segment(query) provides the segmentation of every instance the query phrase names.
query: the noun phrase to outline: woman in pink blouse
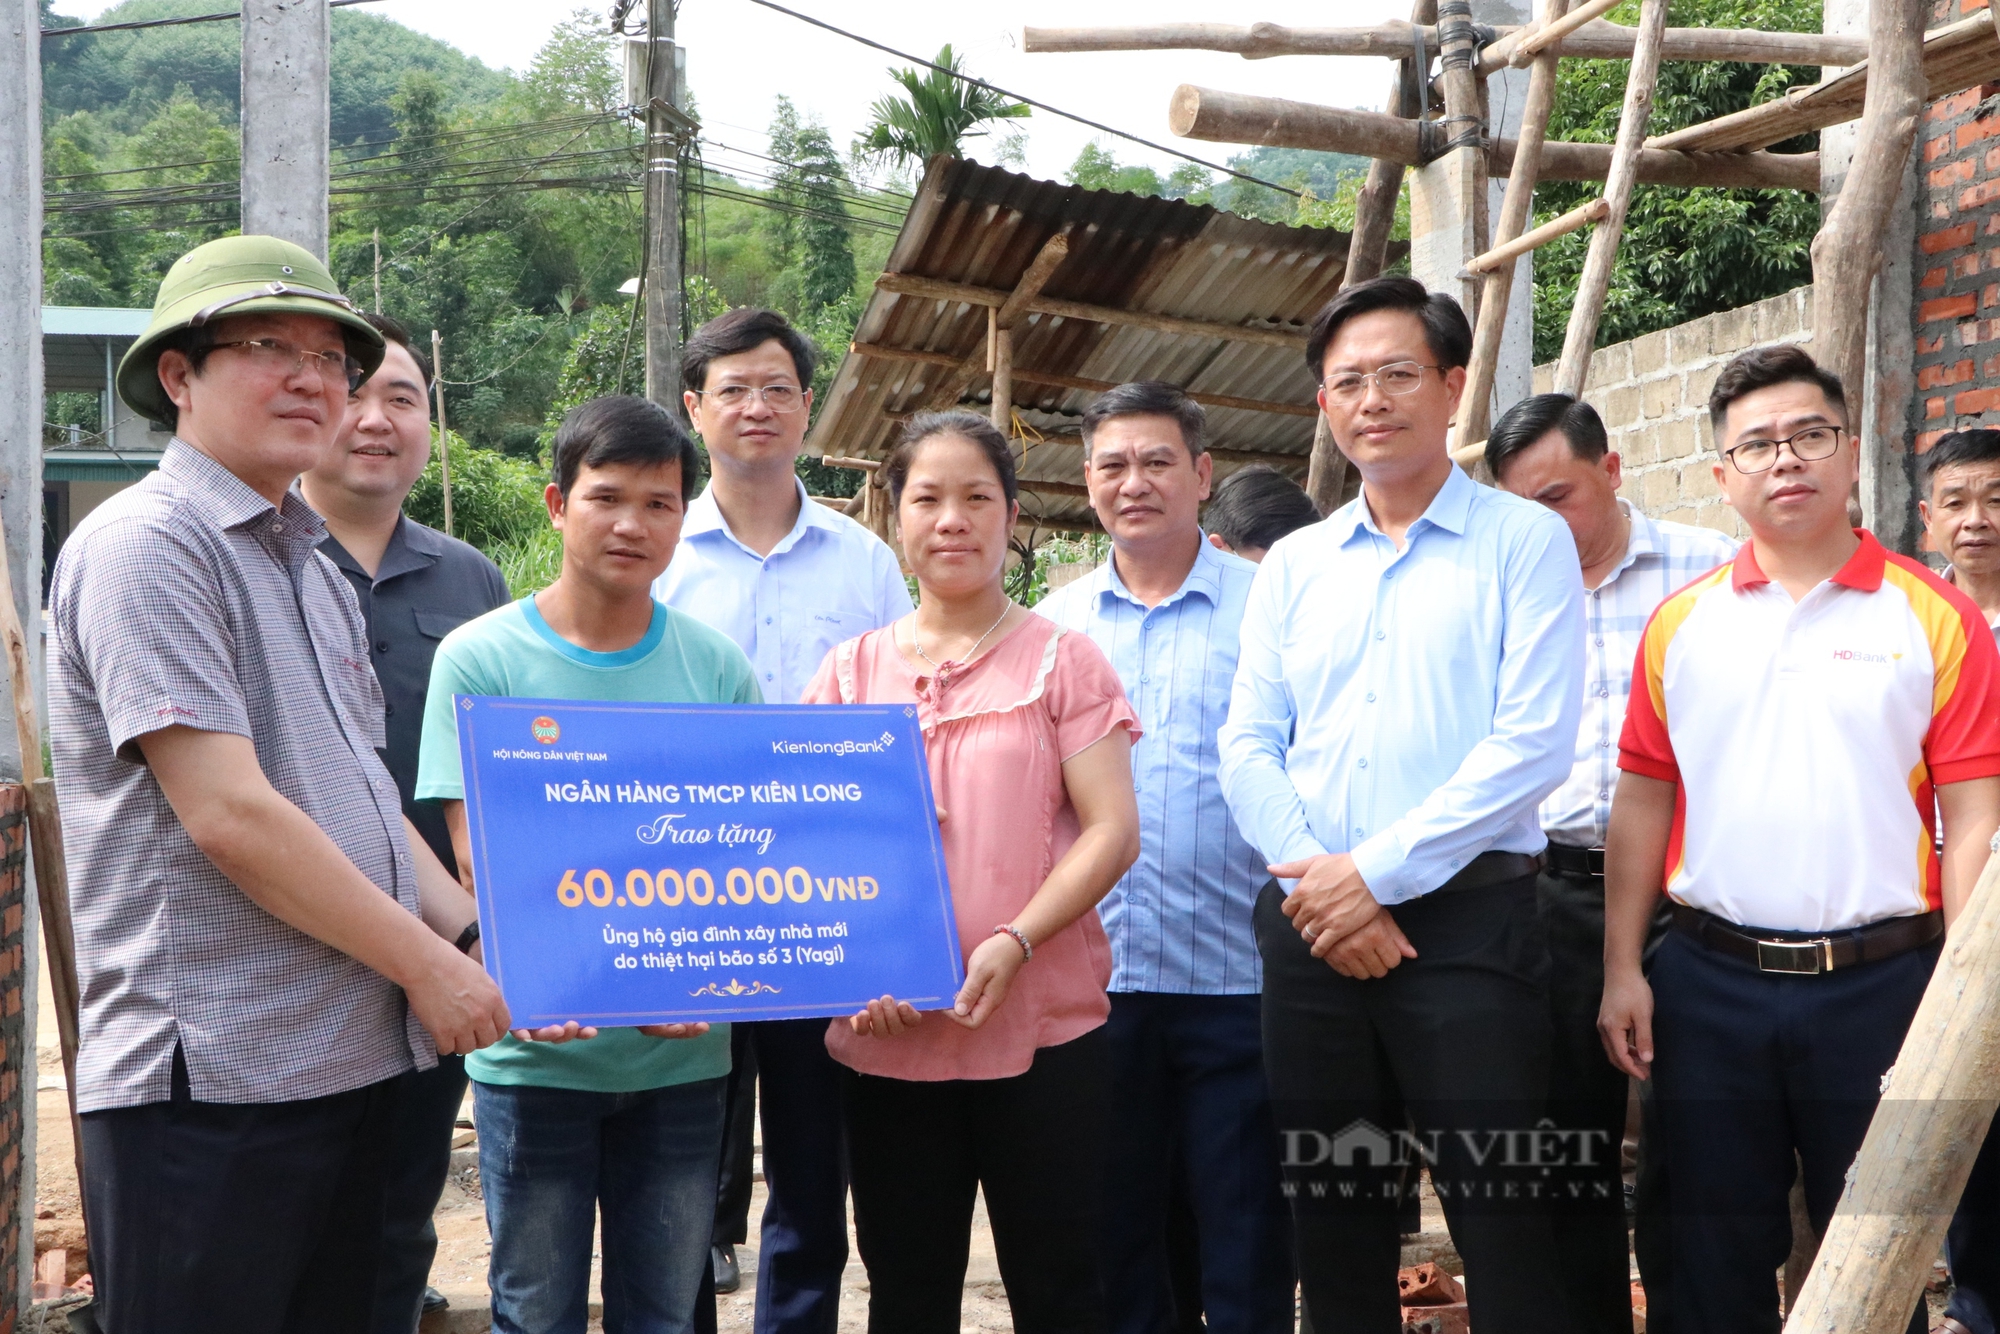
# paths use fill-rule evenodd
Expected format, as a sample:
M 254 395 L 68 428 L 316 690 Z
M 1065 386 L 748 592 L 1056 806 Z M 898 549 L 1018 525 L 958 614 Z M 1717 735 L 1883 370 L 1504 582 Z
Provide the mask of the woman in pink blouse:
M 956 1334 L 975 1192 L 982 1189 L 1016 1331 L 1100 1331 L 1106 1326 L 1095 1259 L 1105 1128 L 1109 949 L 1095 907 L 1137 856 L 1139 834 L 1129 755 L 1139 729 L 1115 672 L 1094 644 L 1010 602 L 1002 584 L 1008 541 L 1018 515 L 1016 474 L 1007 442 L 983 416 L 954 412 L 916 416 L 884 465 L 907 560 L 921 585 L 913 615 L 836 647 L 803 697 L 804 703 L 914 703 L 923 727 L 967 978 L 952 1009 L 925 1015 L 888 995 L 828 1029 L 827 1048 L 849 1071 L 847 1108 L 858 1245 L 869 1275 L 871 1334 Z

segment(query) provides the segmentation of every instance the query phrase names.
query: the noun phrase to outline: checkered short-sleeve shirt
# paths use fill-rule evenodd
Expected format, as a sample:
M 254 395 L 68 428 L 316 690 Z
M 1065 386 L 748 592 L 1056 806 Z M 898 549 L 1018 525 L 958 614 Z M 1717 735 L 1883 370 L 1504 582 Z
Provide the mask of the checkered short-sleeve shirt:
M 354 959 L 273 918 L 230 882 L 198 848 L 176 818 L 136 741 L 173 724 L 248 737 L 272 787 L 307 813 L 366 876 L 414 914 L 420 906 L 396 788 L 375 750 L 383 741 L 383 706 L 356 600 L 341 573 L 314 548 L 326 536 L 322 520 L 294 493 L 279 508 L 200 451 L 174 440 L 155 474 L 94 510 L 63 547 L 51 588 L 50 727 L 70 875 L 81 997 L 78 1108 L 93 1111 L 168 1100 L 174 1048 L 182 1049 L 195 1100 L 243 1104 L 302 1100 L 341 1092 L 435 1063 L 435 1051 L 398 987 Z

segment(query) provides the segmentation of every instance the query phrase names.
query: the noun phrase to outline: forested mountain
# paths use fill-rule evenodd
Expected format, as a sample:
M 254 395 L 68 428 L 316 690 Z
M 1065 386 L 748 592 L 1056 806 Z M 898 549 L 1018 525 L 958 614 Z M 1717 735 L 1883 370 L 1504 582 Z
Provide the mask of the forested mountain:
M 126 133 L 136 130 L 182 85 L 226 122 L 236 121 L 240 86 L 240 32 L 234 23 L 207 23 L 46 40 L 43 44 L 45 118 L 81 111 L 102 114 Z M 424 70 L 437 78 L 455 105 L 467 108 L 497 101 L 513 82 L 505 73 L 494 71 L 445 42 L 418 33 L 358 6 L 331 11 L 331 130 L 336 144 L 384 140 L 395 133 L 390 102 L 408 71 Z M 215 0 L 125 0 L 93 20 L 100 24 L 219 12 Z M 70 26 L 78 22 L 50 12 L 58 0 L 41 0 L 44 27 Z

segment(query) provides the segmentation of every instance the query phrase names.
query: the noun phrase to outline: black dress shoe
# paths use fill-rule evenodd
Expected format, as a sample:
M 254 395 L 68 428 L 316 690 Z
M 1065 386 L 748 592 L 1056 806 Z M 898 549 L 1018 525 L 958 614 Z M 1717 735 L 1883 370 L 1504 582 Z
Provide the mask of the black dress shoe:
M 717 1245 L 712 1248 L 712 1266 L 714 1291 L 718 1294 L 727 1294 L 737 1292 L 741 1285 L 741 1276 L 733 1245 Z
M 434 1287 L 427 1286 L 424 1291 L 420 1310 L 422 1315 L 428 1315 L 448 1308 L 450 1304 L 448 1298 L 440 1291 Z

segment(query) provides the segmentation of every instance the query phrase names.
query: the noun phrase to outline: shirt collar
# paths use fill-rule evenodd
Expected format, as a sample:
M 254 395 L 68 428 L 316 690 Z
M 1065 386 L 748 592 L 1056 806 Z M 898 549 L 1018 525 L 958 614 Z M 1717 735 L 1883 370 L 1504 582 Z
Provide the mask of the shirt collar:
M 1860 544 L 1856 550 L 1828 582 L 1866 592 L 1875 592 L 1883 582 L 1887 553 L 1870 531 L 1858 528 L 1853 530 Z M 1745 541 L 1732 562 L 1732 589 L 1738 593 L 1771 582 L 1755 560 L 1754 542 Z
M 1178 589 L 1158 605 L 1163 607 L 1171 604 L 1190 594 L 1199 594 L 1216 606 L 1220 601 L 1220 574 L 1222 566 L 1221 553 L 1208 542 L 1206 530 L 1198 529 L 1200 539 L 1194 564 Z M 1130 592 L 1117 572 L 1115 556 L 1109 556 L 1091 577 L 1094 581 L 1093 596 L 1100 602 L 1108 596 L 1113 596 L 1146 610 L 1142 601 Z
M 715 498 L 712 481 L 689 506 L 682 530 L 683 540 L 716 534 L 749 552 L 730 530 Z M 802 540 L 808 530 L 816 529 L 836 533 L 840 531 L 839 515 L 809 497 L 802 482 L 794 478 L 800 505 L 799 515 L 792 529 L 772 549 L 770 556 L 774 557 L 790 549 Z
M 1461 536 L 1467 528 L 1471 506 L 1479 487 L 1463 470 L 1454 464 L 1449 470 L 1445 481 L 1424 512 L 1407 530 L 1405 546 L 1424 526 L 1437 527 Z M 1381 536 L 1381 531 L 1368 511 L 1365 489 L 1327 521 L 1337 526 L 1338 542 L 1343 544 L 1352 538 L 1359 527 Z
M 1657 554 L 1663 551 L 1660 532 L 1656 522 L 1622 498 L 1615 501 L 1630 523 L 1625 553 L 1618 565 L 1598 585 L 1599 590 L 1608 587 L 1641 556 Z
M 223 529 L 234 529 L 276 511 L 285 524 L 283 538 L 316 546 L 326 535 L 324 521 L 297 493 L 288 490 L 278 507 L 216 460 L 175 436 L 163 452 L 158 471 L 180 486 Z
M 371 576 L 330 530 L 320 544 L 321 551 L 341 570 L 369 580 L 373 584 L 429 567 L 442 557 L 447 539 L 440 533 L 399 514 L 397 523 L 385 548 L 376 573 Z

